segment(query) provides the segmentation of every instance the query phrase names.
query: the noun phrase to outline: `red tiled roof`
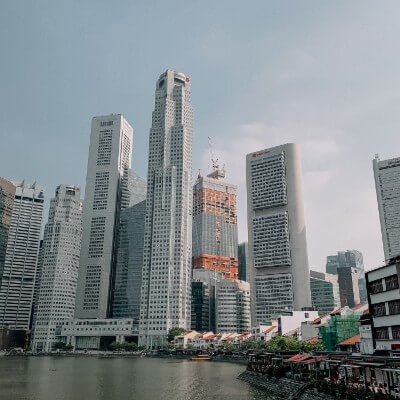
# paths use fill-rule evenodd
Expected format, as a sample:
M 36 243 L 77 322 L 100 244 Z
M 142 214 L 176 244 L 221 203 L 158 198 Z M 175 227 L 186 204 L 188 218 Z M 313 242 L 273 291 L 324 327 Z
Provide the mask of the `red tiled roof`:
M 299 354 L 295 355 L 286 360 L 288 362 L 298 362 L 303 361 L 312 357 L 310 354 Z
M 352 337 L 345 340 L 338 344 L 339 345 L 354 345 L 359 342 L 360 342 L 360 335 L 356 335 Z
M 305 342 L 310 343 L 317 343 L 318 341 L 318 337 L 314 337 L 309 339 Z

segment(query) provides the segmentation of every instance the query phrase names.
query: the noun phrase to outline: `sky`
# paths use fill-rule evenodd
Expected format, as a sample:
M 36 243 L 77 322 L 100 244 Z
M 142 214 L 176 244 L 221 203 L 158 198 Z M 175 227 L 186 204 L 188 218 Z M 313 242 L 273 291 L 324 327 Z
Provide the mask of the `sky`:
M 149 1 L 116 0 L 20 1 L 2 2 L 0 16 L 0 176 L 13 180 L 35 181 L 46 189 L 47 202 L 59 183 L 76 184 L 84 189 L 91 117 L 122 112 L 134 128 L 133 169 L 142 176 L 146 175 L 149 131 L 154 100 L 155 83 L 161 73 L 169 67 L 191 76 L 194 114 L 193 177 L 200 169 L 205 175 L 211 167 L 207 136 L 212 137 L 213 151 L 227 170 L 227 180 L 238 185 L 238 224 L 240 241 L 247 240 L 245 173 L 245 154 L 288 142 L 301 144 L 309 260 L 311 269 L 323 271 L 327 256 L 346 249 L 357 249 L 363 252 L 366 269 L 382 264 L 383 253 L 372 168 L 372 160 L 377 152 L 382 159 L 400 156 L 400 61 L 399 50 L 400 24 L 400 2 L 388 0 L 381 2 L 367 0 L 237 1 Z

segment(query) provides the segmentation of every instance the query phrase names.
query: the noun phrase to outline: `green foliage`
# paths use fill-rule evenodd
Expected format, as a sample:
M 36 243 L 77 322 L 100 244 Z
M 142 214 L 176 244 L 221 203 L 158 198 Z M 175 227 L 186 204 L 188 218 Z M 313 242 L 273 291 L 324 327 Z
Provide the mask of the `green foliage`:
M 229 342 L 225 342 L 223 345 L 223 349 L 226 351 L 231 352 L 235 350 L 235 346 L 231 343 Z
M 53 349 L 56 350 L 65 351 L 67 346 L 66 345 L 64 342 L 59 341 L 59 342 L 54 343 L 53 345 Z
M 185 329 L 177 327 L 173 328 L 171 328 L 168 333 L 168 337 L 167 341 L 171 343 L 175 338 L 177 336 L 181 335 L 185 330 Z
M 297 351 L 307 353 L 312 353 L 322 351 L 324 350 L 323 342 L 319 341 L 315 343 L 311 343 L 304 341 L 299 341 L 292 337 L 279 336 L 275 336 L 269 342 L 263 341 L 258 341 L 248 340 L 242 343 L 240 348 L 242 351 L 251 350 L 263 350 L 271 352 L 278 351 Z
M 112 342 L 109 347 L 111 351 L 136 351 L 138 348 L 137 344 L 132 342 L 126 342 L 120 343 Z
M 73 350 L 73 346 L 70 344 L 69 344 L 65 346 L 65 350 L 68 351 L 68 352 Z

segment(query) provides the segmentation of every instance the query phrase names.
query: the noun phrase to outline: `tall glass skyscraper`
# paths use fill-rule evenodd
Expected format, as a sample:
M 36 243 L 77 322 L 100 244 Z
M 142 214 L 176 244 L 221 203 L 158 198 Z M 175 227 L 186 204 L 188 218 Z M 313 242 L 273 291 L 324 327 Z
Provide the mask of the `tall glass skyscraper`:
M 300 310 L 304 307 L 311 307 L 310 284 L 303 196 L 300 150 L 298 144 L 286 144 L 248 154 L 246 159 L 247 189 L 249 265 L 252 301 L 252 322 L 255 324 L 267 322 L 286 311 Z
M 76 299 L 75 318 L 108 318 L 111 314 L 111 304 L 117 249 L 119 220 L 123 202 L 126 197 L 123 193 L 124 183 L 124 177 L 131 164 L 133 129 L 125 118 L 120 114 L 94 117 L 92 123 L 86 180 L 85 197 L 82 218 L 82 241 L 80 258 L 79 275 Z
M 12 329 L 29 329 L 31 316 L 33 294 L 37 268 L 44 199 L 44 190 L 35 184 L 30 185 L 23 182 L 14 184 L 16 188 L 8 237 L 6 253 L 0 288 L 0 327 L 7 325 Z
M 190 78 L 182 73 L 167 69 L 159 78 L 156 84 L 155 105 L 152 117 L 152 126 L 150 130 L 145 231 L 144 248 L 144 258 L 139 331 L 139 343 L 148 347 L 164 344 L 170 327 L 190 328 L 191 308 L 192 206 L 192 127 L 193 121 L 191 101 Z

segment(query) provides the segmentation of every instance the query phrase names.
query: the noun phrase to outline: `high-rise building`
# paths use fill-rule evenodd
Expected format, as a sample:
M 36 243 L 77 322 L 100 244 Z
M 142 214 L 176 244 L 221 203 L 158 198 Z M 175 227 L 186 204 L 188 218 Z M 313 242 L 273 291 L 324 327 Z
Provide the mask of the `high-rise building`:
M 217 284 L 216 309 L 216 331 L 219 333 L 233 332 L 242 333 L 250 331 L 251 327 L 250 293 L 250 283 L 238 280 L 233 280 L 221 279 Z
M 93 117 L 92 122 L 86 181 L 85 197 L 82 218 L 82 240 L 79 271 L 79 277 L 76 297 L 75 318 L 105 318 L 111 315 L 111 304 L 116 258 L 120 212 L 122 207 L 122 200 L 129 198 L 124 193 L 125 181 L 124 176 L 131 164 L 133 130 L 126 119 L 119 113 L 105 116 Z
M 348 268 L 353 271 L 349 272 L 341 271 L 342 279 L 339 279 L 339 285 L 341 296 L 342 306 L 347 305 L 347 303 L 351 304 L 355 301 L 366 303 L 367 301 L 364 266 L 363 261 L 363 256 L 361 252 L 357 250 L 348 250 L 344 251 L 340 251 L 335 255 L 327 256 L 326 269 L 326 273 L 337 275 L 339 274 L 339 268 Z M 353 279 L 351 273 L 356 272 L 358 280 L 357 284 L 351 290 L 346 279 L 351 277 L 351 282 Z M 345 300 L 346 296 L 346 292 L 349 296 L 349 301 Z
M 0 177 L 0 285 L 2 278 L 6 254 L 7 242 L 12 219 L 12 213 L 16 189 L 14 184 Z
M 331 312 L 335 309 L 340 308 L 340 301 L 338 279 L 337 275 L 336 275 L 314 271 L 310 271 L 310 283 L 311 295 L 312 307 L 318 311 L 319 315 L 324 315 Z
M 223 279 L 222 273 L 216 270 L 208 269 L 193 269 L 192 292 L 191 324 L 192 329 L 199 332 L 204 331 L 211 331 L 216 332 L 216 307 L 217 283 Z
M 43 189 L 34 184 L 29 186 L 24 182 L 14 183 L 16 187 L 11 222 L 9 230 L 7 246 L 0 290 L 0 328 L 8 325 L 9 329 L 25 330 L 29 329 L 31 316 L 33 296 L 37 265 L 43 210 L 44 196 Z
M 43 244 L 43 240 L 44 239 L 40 240 L 38 258 L 36 272 L 36 276 L 34 288 L 32 307 L 31 323 L 31 327 L 30 328 L 32 331 L 30 337 L 32 343 L 33 336 L 33 333 L 34 327 L 36 323 L 36 319 L 38 300 L 42 273 L 43 261 L 43 251 L 44 253 Z
M 300 310 L 311 305 L 309 272 L 303 200 L 303 195 L 300 150 L 298 144 L 287 144 L 248 154 L 246 159 L 249 250 L 249 272 L 250 276 L 252 301 L 252 324 L 258 324 L 267 322 L 286 311 Z
M 156 84 L 155 99 L 155 106 L 152 116 L 152 126 L 150 130 L 145 231 L 143 276 L 139 331 L 139 343 L 149 347 L 156 346 L 165 342 L 169 329 L 175 327 L 190 328 L 191 308 L 192 225 L 192 126 L 193 120 L 190 93 L 190 78 L 182 73 L 168 70 L 159 77 Z
M 248 244 L 247 242 L 243 242 L 238 245 L 238 276 L 239 280 L 247 281 L 248 282 L 249 280 L 248 267 L 249 269 L 248 250 Z
M 339 267 L 337 271 L 340 299 L 341 307 L 347 306 L 351 308 L 360 303 L 359 277 L 358 272 L 356 269 L 345 267 Z
M 129 190 L 131 197 L 130 206 L 120 212 L 119 242 L 116 266 L 112 310 L 112 318 L 132 318 L 138 324 L 140 312 L 140 298 L 142 278 L 143 260 L 144 231 L 146 208 L 146 191 L 145 180 L 135 175 L 132 170 L 132 184 Z
M 377 154 L 373 161 L 373 166 L 378 206 L 382 237 L 385 261 L 400 255 L 400 157 L 386 160 L 380 160 Z
M 32 347 L 34 351 L 51 351 L 54 343 L 58 341 L 56 334 L 56 327 L 62 320 L 73 318 L 74 314 L 76 290 L 78 278 L 79 261 L 81 241 L 81 232 L 82 204 L 80 200 L 80 191 L 79 187 L 61 184 L 56 188 L 55 195 L 50 202 L 49 217 L 44 232 L 42 256 L 42 268 L 36 314 Z
M 193 251 L 193 269 L 211 269 L 219 271 L 223 274 L 224 278 L 231 279 L 238 279 L 238 261 L 237 248 L 238 244 L 237 233 L 236 194 L 237 187 L 224 181 L 225 171 L 220 169 L 215 164 L 214 171 L 206 177 L 199 176 L 193 188 L 193 231 L 192 235 Z

